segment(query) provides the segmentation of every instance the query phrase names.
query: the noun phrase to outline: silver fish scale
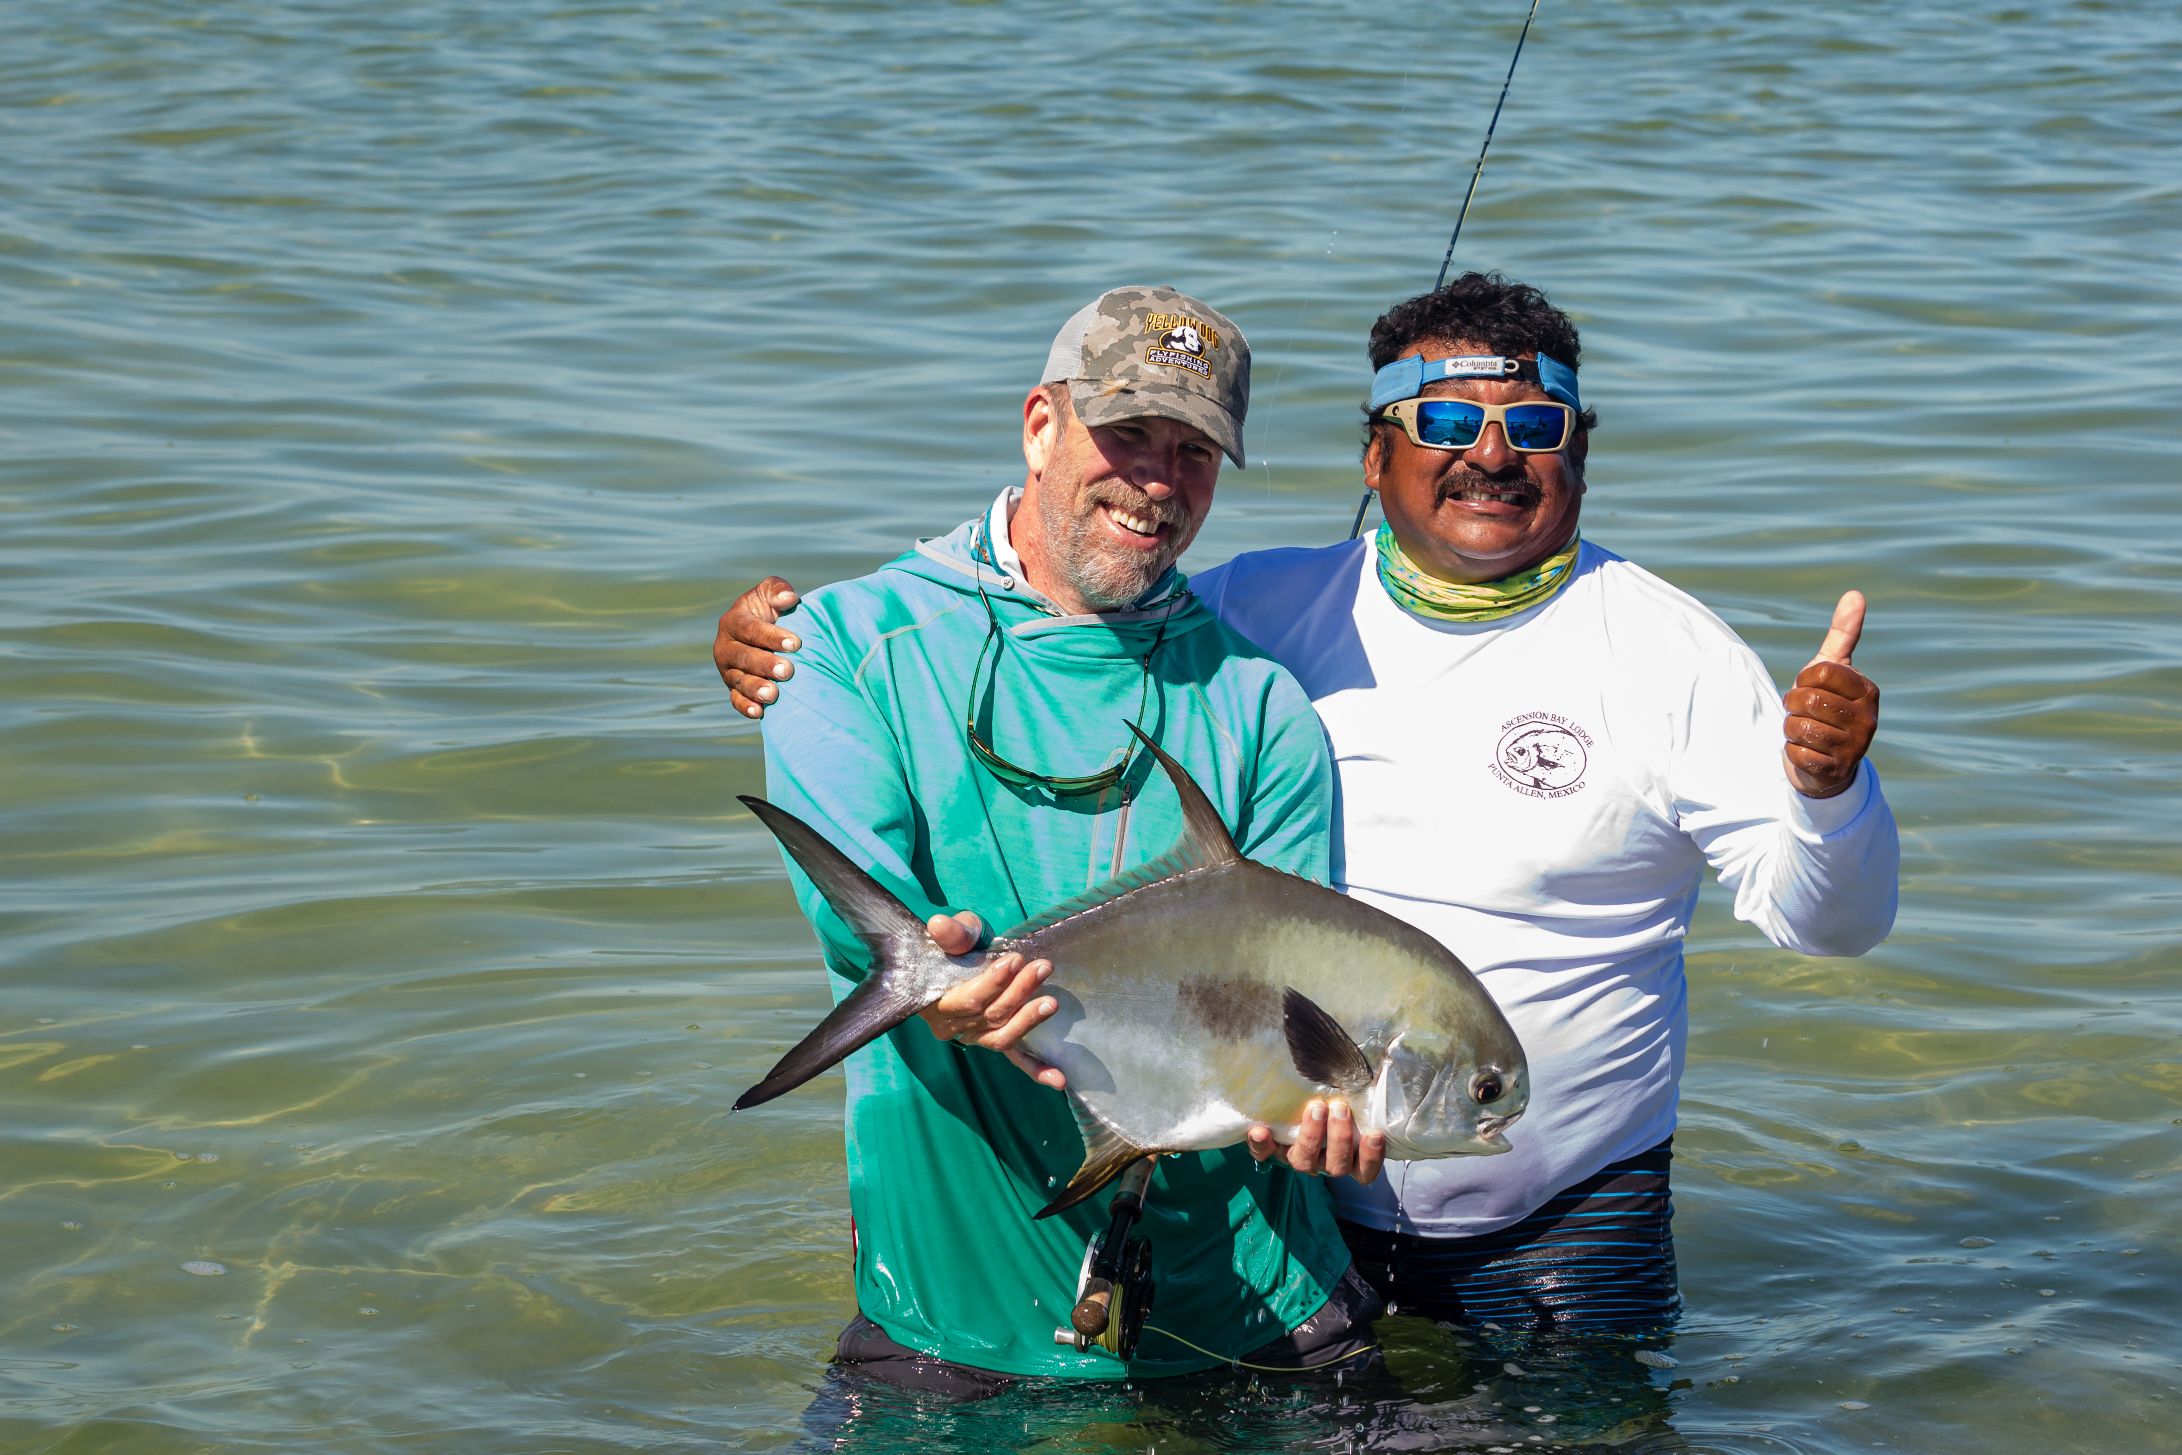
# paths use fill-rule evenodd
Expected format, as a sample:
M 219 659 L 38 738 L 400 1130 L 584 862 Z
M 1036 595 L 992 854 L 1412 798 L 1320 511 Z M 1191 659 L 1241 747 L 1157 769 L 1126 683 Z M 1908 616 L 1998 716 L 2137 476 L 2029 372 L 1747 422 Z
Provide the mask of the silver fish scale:
M 1258 1120 L 1291 1138 L 1306 1101 L 1330 1089 L 1296 1070 L 1286 1036 L 1282 991 L 1293 988 L 1331 1014 L 1375 1065 L 1396 1037 L 1426 1029 L 1454 1048 L 1451 1068 L 1465 1082 L 1480 1064 L 1520 1069 L 1523 1054 L 1504 1018 L 1472 975 L 1437 941 L 1391 916 L 1310 882 L 1246 860 L 1196 869 L 1138 888 L 1027 935 L 1005 937 L 994 945 L 1054 962 L 1046 988 L 1060 1009 L 1024 1039 L 1032 1053 L 1063 1069 L 1072 1093 L 1103 1122 L 1139 1146 L 1164 1150 L 1206 1149 L 1233 1144 Z M 1365 1131 L 1379 1130 L 1371 1108 L 1351 1101 Z

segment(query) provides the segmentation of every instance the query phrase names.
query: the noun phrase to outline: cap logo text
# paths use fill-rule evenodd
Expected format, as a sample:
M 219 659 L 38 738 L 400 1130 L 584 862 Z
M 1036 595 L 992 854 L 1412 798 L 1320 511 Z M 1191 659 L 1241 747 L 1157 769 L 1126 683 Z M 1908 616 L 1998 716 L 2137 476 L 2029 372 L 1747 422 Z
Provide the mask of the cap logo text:
M 1143 327 L 1148 332 L 1158 332 L 1164 335 L 1161 345 L 1168 345 L 1176 333 L 1187 330 L 1201 347 L 1189 348 L 1189 352 L 1200 354 L 1220 347 L 1221 339 L 1218 330 L 1204 320 L 1188 315 L 1164 312 L 1151 312 L 1143 318 Z

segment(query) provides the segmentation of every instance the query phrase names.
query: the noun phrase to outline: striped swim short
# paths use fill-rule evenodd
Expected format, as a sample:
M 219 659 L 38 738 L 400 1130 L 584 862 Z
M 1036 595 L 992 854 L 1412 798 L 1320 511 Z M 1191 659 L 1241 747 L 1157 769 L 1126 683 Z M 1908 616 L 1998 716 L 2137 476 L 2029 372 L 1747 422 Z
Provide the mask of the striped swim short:
M 1671 1225 L 1671 1140 L 1617 1163 L 1551 1198 L 1536 1212 L 1509 1227 L 1474 1236 L 1436 1237 L 1387 1232 L 1344 1221 L 1340 1226 L 1359 1270 L 1395 1311 L 1465 1325 L 1493 1324 L 1503 1328 L 1625 1332 L 1671 1325 L 1680 1309 Z

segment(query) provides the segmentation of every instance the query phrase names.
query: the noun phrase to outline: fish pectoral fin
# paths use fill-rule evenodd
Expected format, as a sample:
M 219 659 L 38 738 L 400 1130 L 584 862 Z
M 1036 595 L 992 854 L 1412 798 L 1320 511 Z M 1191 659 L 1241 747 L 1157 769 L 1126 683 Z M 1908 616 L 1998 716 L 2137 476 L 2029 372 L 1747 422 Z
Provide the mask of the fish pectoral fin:
M 1149 1149 L 1136 1144 L 1102 1120 L 1072 1093 L 1067 1099 L 1085 1141 L 1085 1160 L 1066 1186 L 1033 1219 L 1043 1219 L 1072 1207 L 1089 1198 L 1141 1158 L 1159 1155 L 1159 1149 Z
M 1283 989 L 1283 1026 L 1292 1061 L 1298 1072 L 1308 1080 L 1333 1087 L 1351 1095 L 1361 1095 L 1371 1087 L 1373 1071 L 1363 1051 L 1337 1020 L 1311 999 L 1292 988 Z
M 1246 863 L 1216 808 L 1183 767 L 1161 749 L 1135 722 L 1126 722 L 1130 730 L 1165 771 L 1181 799 L 1185 828 L 1181 839 L 1163 855 L 1128 870 L 1110 880 L 1060 902 L 1005 932 L 1003 940 L 1019 940 L 1143 888 L 1197 870 Z

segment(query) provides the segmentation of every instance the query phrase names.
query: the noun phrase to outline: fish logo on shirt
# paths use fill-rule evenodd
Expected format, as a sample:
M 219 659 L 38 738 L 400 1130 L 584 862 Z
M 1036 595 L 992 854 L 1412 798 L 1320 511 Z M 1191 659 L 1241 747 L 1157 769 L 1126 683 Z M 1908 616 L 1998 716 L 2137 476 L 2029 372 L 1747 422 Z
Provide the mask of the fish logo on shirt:
M 1521 715 L 1502 724 L 1502 734 L 1489 769 L 1503 784 L 1527 796 L 1546 798 L 1565 797 L 1582 789 L 1593 739 L 1585 729 L 1559 714 L 1535 712 Z

